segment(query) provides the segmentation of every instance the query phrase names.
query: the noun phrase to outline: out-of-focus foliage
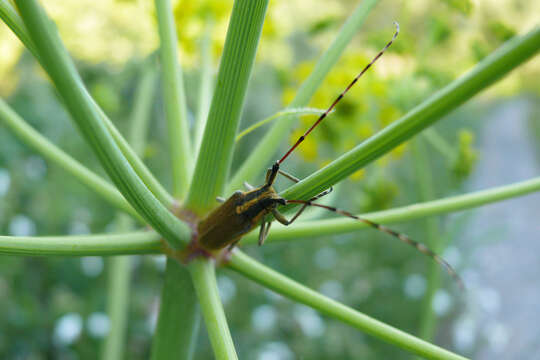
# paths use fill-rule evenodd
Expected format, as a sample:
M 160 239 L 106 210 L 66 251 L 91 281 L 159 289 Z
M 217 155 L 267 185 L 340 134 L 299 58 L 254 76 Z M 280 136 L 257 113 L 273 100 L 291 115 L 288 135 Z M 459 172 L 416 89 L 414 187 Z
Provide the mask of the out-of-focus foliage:
M 476 63 L 510 37 L 531 28 L 540 12 L 540 2 L 515 0 L 473 2 L 469 0 L 382 2 L 376 6 L 356 39 L 308 105 L 325 109 L 370 59 L 392 37 L 392 20 L 400 21 L 402 31 L 396 43 L 346 97 L 333 114 L 303 144 L 288 168 L 300 177 L 310 173 L 394 121 L 424 99 Z M 105 310 L 106 262 L 99 258 L 51 259 L 4 257 L 0 259 L 0 308 L 10 310 L 0 313 L 0 358 L 97 359 L 105 325 L 98 320 Z M 417 333 L 426 283 L 426 261 L 418 254 L 380 234 L 366 231 L 339 237 L 268 246 L 250 251 L 265 263 L 330 296 L 408 332 Z M 125 134 L 141 58 L 150 55 L 158 45 L 152 0 L 98 0 L 70 1 L 48 0 L 43 2 L 57 23 L 61 35 L 73 55 L 93 96 Z M 354 359 L 407 358 L 404 353 L 269 292 L 230 273 L 220 273 L 219 284 L 240 359 L 265 359 L 265 354 L 278 354 L 280 359 Z M 59 169 L 29 150 L 0 125 L 0 232 L 4 234 L 51 235 L 109 231 L 116 212 Z M 301 83 L 357 2 L 328 0 L 313 2 L 298 0 L 272 0 L 247 101 L 242 128 L 287 106 Z M 3 24 L 0 29 L 0 90 L 19 114 L 47 137 L 88 166 L 100 172 L 96 159 L 72 126 L 57 97 L 38 68 Z M 430 164 L 438 197 L 454 192 L 473 170 L 478 156 L 474 137 L 481 125 L 477 121 L 494 100 L 528 91 L 538 96 L 539 61 L 533 61 L 483 95 L 484 100 L 453 113 L 451 122 L 435 127 L 450 151 L 441 152 L 428 142 Z M 416 178 L 407 144 L 350 177 L 352 181 L 338 186 L 334 203 L 355 212 L 375 210 L 418 201 Z M 207 0 L 201 1 L 179 0 L 174 6 L 190 110 L 196 109 L 199 62 L 199 40 L 210 31 L 216 68 L 233 1 Z M 127 358 L 147 358 L 162 280 L 163 258 L 133 257 L 133 283 L 129 315 Z M 165 137 L 161 100 L 157 98 L 144 160 L 166 185 L 171 181 L 163 141 Z M 441 326 L 436 342 L 471 354 L 483 338 L 464 350 L 449 335 L 453 330 L 451 320 L 459 311 L 455 291 L 441 290 L 440 296 L 450 302 L 436 310 Z M 241 160 L 265 130 L 260 129 L 242 140 L 236 160 Z M 425 229 L 420 221 L 397 228 L 422 241 Z M 460 227 L 451 219 L 441 229 L 441 237 L 455 237 Z M 201 336 L 196 359 L 212 358 L 206 337 Z M 289 140 L 295 139 L 314 119 L 305 116 Z

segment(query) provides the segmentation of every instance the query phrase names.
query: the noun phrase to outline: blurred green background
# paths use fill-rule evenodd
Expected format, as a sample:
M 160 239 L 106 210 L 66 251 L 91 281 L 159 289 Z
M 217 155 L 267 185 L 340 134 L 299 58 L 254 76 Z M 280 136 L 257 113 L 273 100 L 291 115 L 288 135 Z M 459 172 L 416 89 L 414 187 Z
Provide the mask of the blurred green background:
M 468 211 L 430 221 L 415 221 L 394 227 L 423 242 L 444 244 L 443 254 L 462 274 L 470 290 L 461 294 L 445 273 L 431 305 L 423 303 L 430 263 L 420 254 L 382 234 L 367 230 L 354 234 L 245 248 L 266 264 L 323 293 L 408 332 L 428 334 L 438 344 L 475 358 L 533 358 L 540 355 L 534 301 L 540 301 L 540 292 L 533 287 L 540 269 L 532 255 L 538 247 L 540 197 L 534 196 L 491 206 L 489 211 Z M 423 1 L 381 1 L 309 105 L 324 109 L 392 35 L 392 20 L 400 21 L 401 33 L 396 43 L 341 103 L 333 115 L 305 143 L 286 169 L 303 178 L 395 120 L 438 89 L 459 76 L 514 35 L 526 32 L 537 23 L 540 3 L 520 0 L 488 1 L 457 0 Z M 326 202 L 357 213 L 378 210 L 531 178 L 539 173 L 539 61 L 534 59 L 437 124 L 433 130 L 400 147 L 337 186 Z M 7 359 L 93 359 L 99 357 L 101 343 L 107 332 L 106 299 L 107 259 L 97 257 L 75 258 L 28 258 L 0 256 L 0 357 Z M 63 1 L 44 1 L 92 94 L 125 135 L 135 89 L 144 63 L 158 44 L 152 1 Z M 228 271 L 219 272 L 219 284 L 235 342 L 241 359 L 410 359 L 410 355 L 276 295 Z M 16 235 L 46 235 L 113 232 L 115 211 L 62 170 L 44 160 L 0 125 L 0 233 Z M 270 3 L 241 125 L 241 129 L 284 108 L 358 1 L 330 1 L 275 0 Z M 43 72 L 5 25 L 0 25 L 0 93 L 21 116 L 45 136 L 87 166 L 104 175 L 95 157 L 77 132 Z M 212 62 L 216 70 L 233 1 L 190 1 L 175 1 L 175 14 L 192 119 L 197 108 L 201 40 L 207 33 L 212 40 Z M 165 261 L 161 256 L 134 256 L 126 359 L 148 358 L 157 311 Z M 144 160 L 164 184 L 171 185 L 162 100 L 157 90 Z M 245 159 L 266 128 L 261 128 L 238 143 L 233 170 Z M 201 331 L 195 359 L 209 359 L 213 356 L 205 332 Z M 304 117 L 289 143 L 314 119 Z M 432 181 L 432 195 L 419 177 L 424 171 Z M 425 325 L 425 317 L 435 315 L 435 329 Z M 310 217 L 329 216 L 316 210 Z M 266 163 L 258 180 L 262 182 Z

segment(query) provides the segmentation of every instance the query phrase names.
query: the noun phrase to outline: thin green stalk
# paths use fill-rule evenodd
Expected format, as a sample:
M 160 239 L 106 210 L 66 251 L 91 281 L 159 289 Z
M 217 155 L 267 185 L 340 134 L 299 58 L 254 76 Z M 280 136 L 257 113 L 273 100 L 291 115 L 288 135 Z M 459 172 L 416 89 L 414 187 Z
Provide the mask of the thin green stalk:
M 540 177 L 507 185 L 461 195 L 441 199 L 423 203 L 419 203 L 383 211 L 362 214 L 358 216 L 383 224 L 402 222 L 428 216 L 433 216 L 472 208 L 540 191 Z M 276 223 L 272 228 L 266 242 L 279 241 L 289 241 L 317 236 L 333 235 L 352 232 L 367 227 L 364 223 L 347 218 L 335 218 L 331 219 L 298 222 L 286 227 Z M 242 238 L 242 243 L 256 243 L 259 239 L 255 231 Z
M 440 286 L 440 265 L 430 259 L 426 259 L 428 268 L 428 276 L 427 287 L 422 306 L 420 321 L 420 337 L 428 341 L 432 341 L 436 328 L 436 318 L 432 305 L 435 294 Z M 425 147 L 421 137 L 412 142 L 412 153 L 416 176 L 417 174 L 418 191 L 420 196 L 420 200 L 424 202 L 429 201 L 435 198 L 435 193 L 431 169 Z M 426 244 L 438 254 L 442 253 L 444 249 L 443 239 L 442 239 L 439 219 L 435 217 L 429 217 L 424 220 L 425 236 Z
M 213 89 L 213 66 L 211 46 L 211 31 L 213 27 L 213 21 L 207 18 L 206 23 L 206 28 L 200 46 L 200 52 L 201 62 L 200 71 L 199 90 L 194 135 L 195 139 L 193 144 L 194 148 L 193 154 L 198 154 L 202 140 L 208 116 Z
M 466 359 L 461 356 L 436 346 L 368 316 L 320 294 L 313 290 L 269 268 L 238 250 L 233 252 L 231 259 L 227 266 L 233 270 L 266 287 L 293 300 L 314 308 L 324 314 L 360 330 L 370 335 L 428 359 Z
M 200 305 L 207 330 L 214 353 L 215 359 L 222 360 L 238 359 L 220 298 L 217 285 L 213 260 L 200 258 L 190 263 L 189 268 Z
M 269 0 L 235 0 L 219 69 L 216 86 L 193 178 L 185 206 L 197 213 L 202 214 L 214 206 L 216 196 L 222 195 L 231 163 L 234 144 L 234 137 L 237 129 L 256 52 Z
M 109 259 L 108 264 L 109 272 L 107 282 L 107 312 L 110 322 L 110 329 L 103 345 L 103 352 L 102 359 L 107 360 L 123 359 L 124 355 L 125 342 L 128 316 L 130 283 L 131 257 L 127 256 L 116 256 Z M 119 231 L 129 231 L 133 226 L 132 220 L 121 213 L 117 218 L 117 227 Z
M 308 108 L 293 108 L 289 109 L 285 109 L 274 114 L 250 126 L 238 134 L 235 139 L 235 142 L 237 142 L 242 138 L 253 131 L 262 126 L 268 123 L 286 116 L 290 119 L 293 120 L 289 115 L 295 115 L 297 116 L 313 114 L 316 115 L 320 115 L 326 111 L 324 109 Z
M 72 61 L 63 45 L 53 24 L 35 0 L 17 0 L 16 4 L 47 72 L 64 100 L 68 110 L 78 125 L 83 135 L 90 144 L 110 177 L 126 199 L 145 220 L 164 237 L 171 246 L 177 248 L 188 242 L 191 237 L 191 229 L 171 213 L 161 203 L 147 188 L 125 158 L 103 121 L 100 113 L 85 87 Z
M 44 237 L 18 237 L 8 236 L 0 237 L 0 254 L 15 254 L 37 256 L 55 255 L 76 256 L 96 255 L 149 254 L 161 252 L 160 236 L 152 232 L 137 232 L 128 234 L 118 235 L 107 234 L 90 236 Z M 404 221 L 468 209 L 540 191 L 540 176 L 530 180 L 470 193 L 378 212 L 361 215 L 375 222 L 384 224 Z M 287 227 L 276 224 L 270 233 L 267 241 L 287 241 L 320 236 L 352 232 L 366 227 L 365 224 L 349 219 L 338 218 L 333 219 L 299 222 Z M 242 243 L 257 243 L 257 234 L 252 232 L 242 239 Z
M 125 212 L 143 222 L 140 216 L 118 191 L 115 187 L 80 163 L 49 141 L 29 125 L 0 98 L 0 120 L 4 122 L 20 139 L 24 143 L 32 147 L 45 158 L 61 167 L 95 192 L 112 205 L 118 209 Z
M 107 309 L 111 326 L 104 343 L 103 354 L 102 358 L 106 360 L 120 359 L 124 357 L 124 353 L 129 303 L 130 273 L 130 258 L 126 256 L 120 256 L 109 259 L 109 273 L 107 299 Z M 141 78 L 135 94 L 133 110 L 130 117 L 130 140 L 132 148 L 138 155 L 142 154 L 146 144 L 148 125 L 155 90 L 156 74 L 148 64 L 143 64 Z M 118 230 L 122 232 L 132 230 L 134 224 L 130 218 L 119 214 L 116 221 Z
M 428 128 L 422 132 L 423 137 L 428 141 L 430 145 L 434 147 L 450 164 L 455 160 L 456 154 L 455 152 L 445 139 L 439 134 L 437 132 L 434 128 Z
M 167 121 L 173 181 L 174 195 L 179 198 L 183 198 L 188 188 L 193 165 L 192 151 L 190 142 L 186 102 L 182 71 L 180 66 L 178 54 L 176 30 L 172 7 L 170 0 L 155 0 L 157 18 L 160 41 L 160 52 L 162 68 L 162 80 L 166 117 Z
M 172 207 L 176 205 L 174 199 L 163 187 L 157 180 L 131 148 L 121 134 L 103 111 L 94 102 L 94 106 L 100 113 L 104 121 L 111 132 L 114 139 L 124 155 L 137 174 L 149 189 L 165 206 Z M 0 0 L 0 16 L 10 27 L 15 34 L 31 52 L 41 65 L 46 69 L 46 64 L 40 58 L 36 48 L 26 29 L 22 20 L 16 11 L 12 8 L 10 3 L 4 0 Z
M 0 236 L 0 254 L 9 255 L 32 256 L 103 256 L 137 254 L 154 254 L 162 252 L 161 236 L 153 231 L 139 231 L 137 232 L 118 234 L 102 234 L 78 236 L 57 236 L 35 237 L 7 236 Z
M 540 47 L 540 27 L 537 27 L 525 35 L 516 37 L 505 44 L 478 64 L 469 72 L 440 90 L 425 101 L 407 113 L 404 117 L 393 123 L 323 168 L 283 192 L 282 196 L 288 199 L 306 199 L 330 187 L 407 140 L 433 123 L 437 120 L 501 78 L 515 68 L 534 56 Z
M 377 0 L 364 0 L 359 5 L 346 22 L 341 29 L 338 35 L 318 61 L 313 71 L 301 86 L 292 102 L 288 105 L 291 108 L 306 107 L 308 103 L 329 72 L 337 62 L 346 47 L 363 24 L 369 12 L 377 2 Z M 258 144 L 251 152 L 249 156 L 227 185 L 226 194 L 231 194 L 232 192 L 241 188 L 244 181 L 251 181 L 266 170 L 261 166 L 266 166 L 281 144 L 296 123 L 295 118 L 285 117 L 275 123 L 272 127 L 258 143 Z
M 159 315 L 156 332 L 153 338 L 151 360 L 188 360 L 192 358 L 194 353 L 196 336 L 198 333 L 200 321 L 200 312 L 196 294 L 192 282 L 191 277 L 186 268 L 174 260 L 169 258 L 166 265 L 165 278 L 162 293 Z

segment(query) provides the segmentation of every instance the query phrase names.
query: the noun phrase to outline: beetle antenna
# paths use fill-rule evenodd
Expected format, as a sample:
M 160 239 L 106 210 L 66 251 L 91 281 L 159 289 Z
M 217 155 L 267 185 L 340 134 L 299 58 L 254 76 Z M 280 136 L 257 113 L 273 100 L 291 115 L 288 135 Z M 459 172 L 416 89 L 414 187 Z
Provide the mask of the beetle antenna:
M 299 144 L 303 142 L 305 138 L 311 133 L 311 131 L 321 123 L 339 102 L 350 89 L 367 70 L 376 62 L 391 45 L 398 35 L 399 33 L 399 25 L 397 22 L 393 22 L 396 27 L 396 30 L 392 38 L 378 54 L 372 59 L 370 63 L 365 66 L 362 70 L 352 81 L 345 89 L 334 101 L 330 106 L 316 121 L 296 142 L 285 154 L 281 159 L 277 161 L 277 164 L 281 164 L 296 148 Z
M 431 258 L 447 271 L 447 272 L 458 284 L 462 291 L 465 287 L 463 281 L 451 265 L 445 260 L 424 244 L 412 239 L 406 235 L 398 232 L 379 224 L 363 218 L 361 218 L 349 212 L 334 207 L 303 200 L 287 200 L 287 203 L 300 204 L 322 208 L 336 213 L 356 220 L 364 223 L 375 229 L 388 234 L 413 247 L 423 254 Z

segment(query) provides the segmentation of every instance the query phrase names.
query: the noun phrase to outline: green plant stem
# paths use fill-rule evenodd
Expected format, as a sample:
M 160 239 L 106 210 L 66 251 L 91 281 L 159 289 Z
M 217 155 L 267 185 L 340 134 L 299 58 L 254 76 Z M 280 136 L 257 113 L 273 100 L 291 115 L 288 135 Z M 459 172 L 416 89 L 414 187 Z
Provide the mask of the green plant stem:
M 104 234 L 77 236 L 57 236 L 35 237 L 5 236 L 0 236 L 0 254 L 9 255 L 32 256 L 103 256 L 137 254 L 154 254 L 162 252 L 161 236 L 153 231 L 141 231 L 121 234 Z
M 143 222 L 142 218 L 138 214 L 133 208 L 116 189 L 109 183 L 98 175 L 93 172 L 53 144 L 30 126 L 0 98 L 0 120 L 4 122 L 20 139 L 24 143 L 33 148 L 45 158 L 61 167 L 95 192 L 105 200 L 118 209 L 125 212 Z
M 176 205 L 176 201 L 172 195 L 168 193 L 166 189 L 162 186 L 146 166 L 141 159 L 132 148 L 107 116 L 98 108 L 103 121 L 115 142 L 118 147 L 135 172 L 140 178 L 144 184 L 161 203 L 168 208 L 172 208 Z
M 194 136 L 195 138 L 193 146 L 194 146 L 193 154 L 198 154 L 199 152 L 208 116 L 213 89 L 213 61 L 211 47 L 211 31 L 213 27 L 213 19 L 207 18 L 206 23 L 206 27 L 203 38 L 200 45 L 200 49 L 201 63 L 200 70 L 199 91 L 195 124 Z
M 250 279 L 295 301 L 302 303 L 315 309 L 326 315 L 341 321 L 370 335 L 395 345 L 403 349 L 429 359 L 465 359 L 465 358 L 422 340 L 370 317 L 318 293 L 261 264 L 238 250 L 233 252 L 231 259 L 227 266 L 235 271 L 240 273 Z
M 517 37 L 509 41 L 474 67 L 473 69 L 433 95 L 425 101 L 410 111 L 404 116 L 326 166 L 280 194 L 287 199 L 306 199 L 317 194 L 340 181 L 410 138 L 427 127 L 458 106 L 501 78 L 519 65 L 534 56 L 540 47 L 540 26 L 525 35 Z
M 423 137 L 428 141 L 430 145 L 438 151 L 449 163 L 453 163 L 456 157 L 456 153 L 448 142 L 433 128 L 428 128 L 422 132 Z
M 174 194 L 178 198 L 183 198 L 188 188 L 192 170 L 192 151 L 190 143 L 187 113 L 187 107 L 184 89 L 183 76 L 179 61 L 177 43 L 176 28 L 170 0 L 155 0 L 157 18 L 160 41 L 160 55 L 162 67 L 162 82 L 168 131 Z
M 101 114 L 85 87 L 58 35 L 55 27 L 35 0 L 17 0 L 16 4 L 47 72 L 64 100 L 68 110 L 78 125 L 83 135 L 90 144 L 110 177 L 126 199 L 145 220 L 164 237 L 172 247 L 177 248 L 190 241 L 191 236 L 191 229 L 171 213 L 161 203 L 148 189 L 138 176 L 124 156 L 102 120 Z
M 107 360 L 123 359 L 124 355 L 124 351 L 127 325 L 129 303 L 130 275 L 131 265 L 129 256 L 117 256 L 110 258 L 108 262 L 109 272 L 107 282 L 107 311 L 110 321 L 110 329 L 103 345 L 103 352 L 102 359 Z M 132 220 L 121 213 L 117 218 L 117 227 L 119 231 L 129 231 L 133 226 Z
M 301 86 L 292 102 L 288 106 L 294 108 L 305 107 L 323 81 L 326 76 L 336 63 L 343 52 L 345 48 L 362 25 L 368 14 L 373 7 L 377 2 L 377 0 L 364 0 L 360 4 L 348 19 L 341 29 L 338 35 L 316 64 L 314 70 Z M 264 174 L 265 168 L 260 168 L 268 163 L 295 124 L 297 123 L 294 118 L 288 117 L 284 117 L 275 123 L 251 152 L 249 156 L 234 175 L 232 179 L 227 186 L 226 194 L 230 194 L 236 190 L 240 189 L 244 181 L 252 181 L 257 175 Z
M 121 134 L 103 111 L 94 102 L 93 106 L 98 110 L 102 118 L 125 157 L 148 188 L 165 206 L 172 207 L 176 205 L 174 198 L 166 191 L 135 153 Z M 46 70 L 46 64 L 40 58 L 36 48 L 26 29 L 22 20 L 8 2 L 0 0 L 0 16 L 10 27 L 15 34 L 30 51 L 37 60 Z
M 28 50 L 37 58 L 37 51 L 33 43 L 28 34 L 25 26 L 22 20 L 19 16 L 17 12 L 8 0 L 0 0 L 0 17 L 13 32 L 21 41 Z
M 258 128 L 268 123 L 286 116 L 294 115 L 298 116 L 311 114 L 320 115 L 326 111 L 324 109 L 306 108 L 293 108 L 291 109 L 286 109 L 278 112 L 250 126 L 242 131 L 236 136 L 235 141 L 236 143 L 242 138 Z
M 190 263 L 189 268 L 197 295 L 201 308 L 210 340 L 214 353 L 215 359 L 222 360 L 237 359 L 235 348 L 228 326 L 223 307 L 220 299 L 217 285 L 213 260 L 199 258 Z
M 119 256 L 109 259 L 109 271 L 107 301 L 107 310 L 111 324 L 109 333 L 105 339 L 102 358 L 106 360 L 123 359 L 124 353 L 129 303 L 130 273 L 130 258 L 126 256 Z M 142 154 L 146 144 L 148 125 L 155 90 L 156 74 L 148 64 L 143 64 L 141 77 L 135 93 L 133 110 L 130 117 L 130 140 L 132 148 L 138 155 Z M 132 230 L 134 224 L 130 218 L 119 214 L 116 221 L 118 230 L 123 232 Z
M 426 259 L 428 268 L 427 283 L 427 287 L 422 306 L 420 321 L 420 337 L 428 341 L 432 341 L 436 328 L 436 317 L 433 308 L 433 300 L 436 292 L 440 286 L 440 265 L 430 259 Z M 412 143 L 412 151 L 415 173 L 417 177 L 418 189 L 420 200 L 424 202 L 429 201 L 435 198 L 435 193 L 431 169 L 425 146 L 422 142 L 423 138 L 417 138 Z M 424 225 L 427 245 L 438 254 L 442 253 L 444 249 L 443 239 L 441 235 L 439 219 L 435 217 L 427 217 L 424 221 Z
M 199 330 L 200 318 L 200 313 L 196 295 L 190 275 L 186 268 L 174 260 L 169 258 L 167 262 L 165 273 L 165 279 L 162 292 L 160 308 L 157 326 L 152 346 L 151 360 L 188 360 L 192 358 L 194 352 L 196 336 Z
M 40 256 L 56 255 L 71 256 L 141 254 L 148 254 L 161 253 L 160 235 L 153 232 L 135 232 L 135 233 L 116 235 L 107 234 L 87 236 L 27 237 L 0 236 L 0 254 Z M 382 224 L 399 222 L 468 209 L 540 191 L 540 177 L 530 180 L 471 193 L 403 207 L 361 215 Z M 275 224 L 266 241 L 288 241 L 314 237 L 352 232 L 367 227 L 363 223 L 341 218 L 333 219 L 308 221 L 296 223 L 288 227 Z M 256 243 L 258 235 L 254 231 L 242 239 L 242 244 Z
M 419 203 L 383 211 L 362 214 L 358 216 L 383 224 L 402 222 L 428 216 L 433 216 L 472 208 L 540 191 L 540 177 L 532 179 L 489 189 L 456 196 L 449 197 L 423 203 Z M 317 236 L 333 235 L 352 232 L 367 227 L 364 223 L 347 218 L 340 218 L 299 222 L 287 227 L 275 223 L 265 242 L 280 241 L 289 241 Z M 242 238 L 242 243 L 255 243 L 259 240 L 255 231 Z
M 246 93 L 248 81 L 251 73 L 268 3 L 268 0 L 235 0 L 233 8 L 218 74 L 216 86 L 193 178 L 185 206 L 199 214 L 203 214 L 215 205 L 215 197 L 222 195 L 231 163 L 234 144 L 234 138 L 238 125 Z

